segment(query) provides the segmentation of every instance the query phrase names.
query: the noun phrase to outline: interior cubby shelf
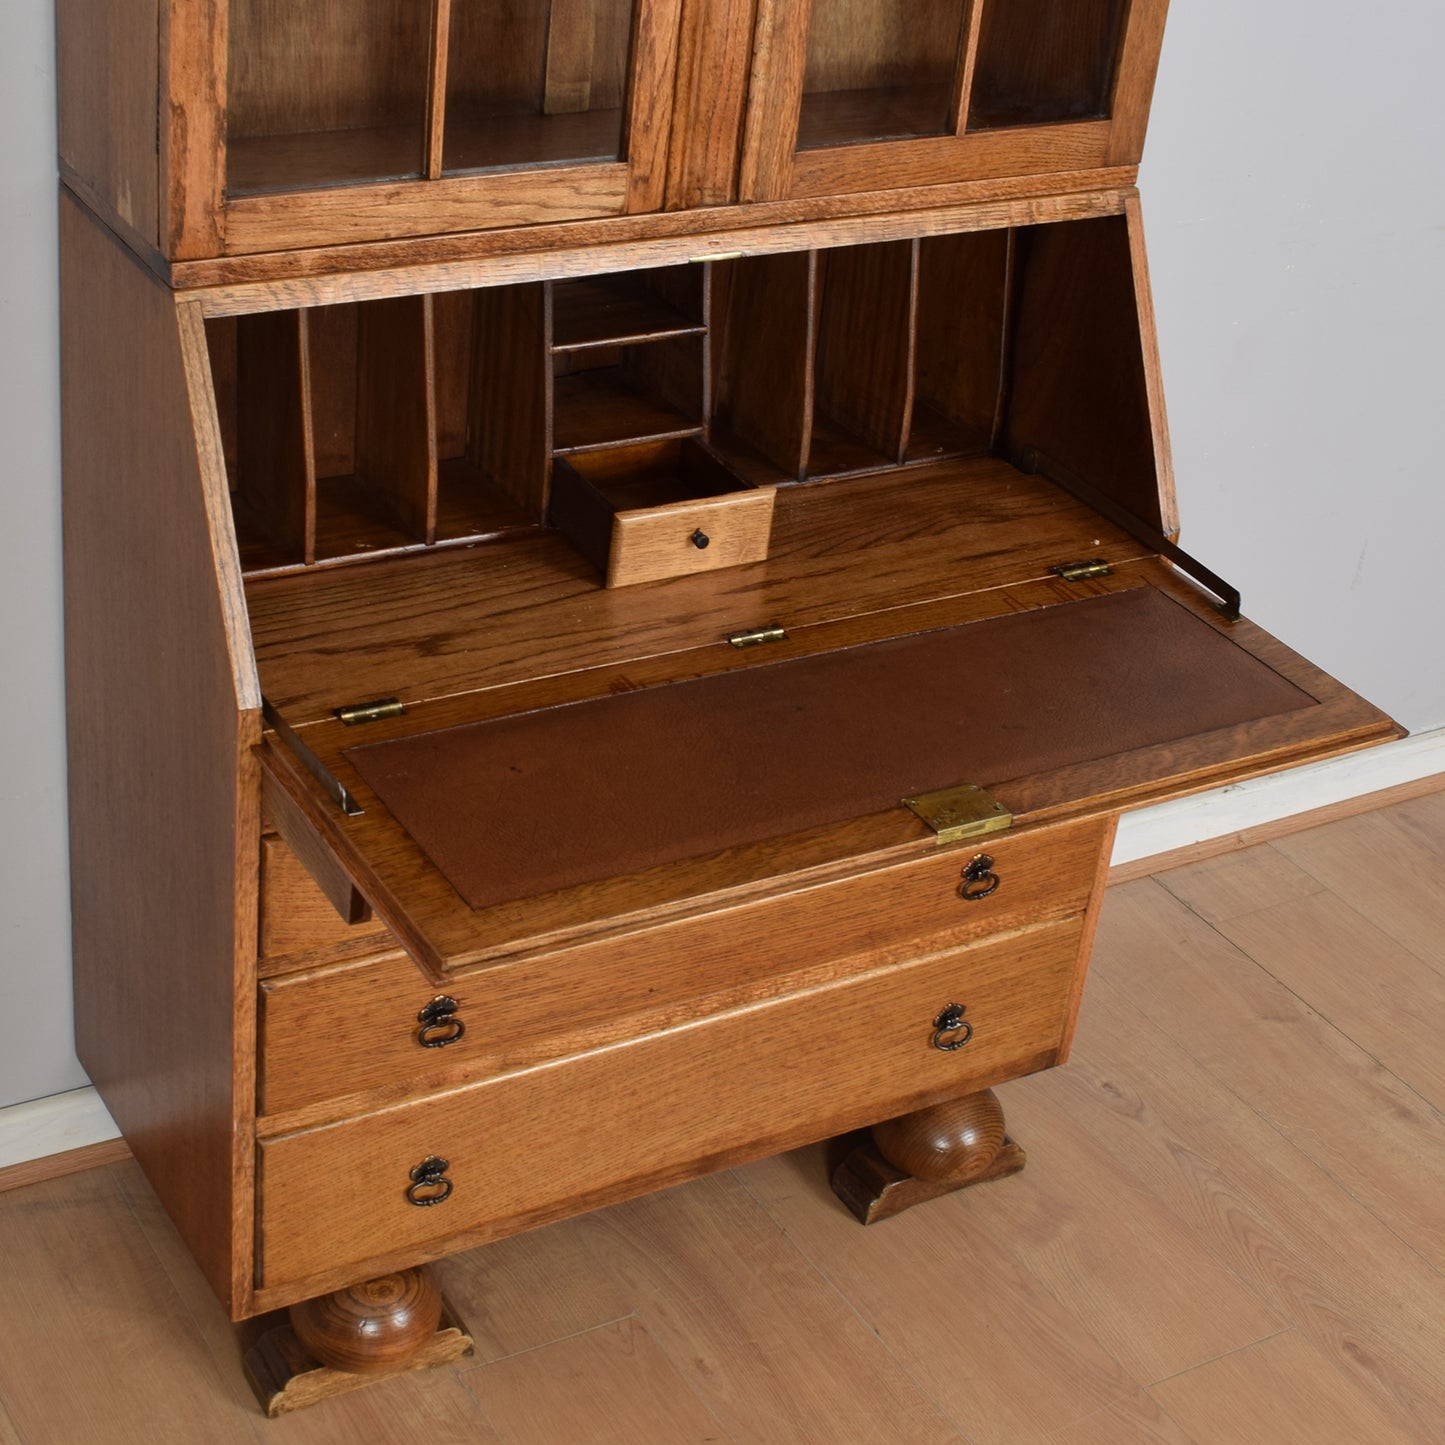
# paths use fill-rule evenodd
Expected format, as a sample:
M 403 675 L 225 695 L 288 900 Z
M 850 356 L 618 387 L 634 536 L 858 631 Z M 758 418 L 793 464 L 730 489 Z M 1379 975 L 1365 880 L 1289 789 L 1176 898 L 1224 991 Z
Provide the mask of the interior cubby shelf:
M 1034 375 L 1054 380 L 1052 307 L 1064 287 L 1094 287 L 1130 316 L 1129 245 L 1121 217 L 705 262 L 630 273 L 390 299 L 210 321 L 208 335 L 243 569 L 253 575 L 485 540 L 552 525 L 570 534 L 577 508 L 554 506 L 553 477 L 565 458 L 568 480 L 615 509 L 843 478 L 968 456 L 1009 454 L 1010 420 L 1036 406 Z M 1093 379 L 1070 377 L 1071 387 L 1130 391 L 1138 431 L 1148 433 L 1140 362 L 1121 377 L 1116 350 Z M 1072 350 L 1085 357 L 1100 347 L 1081 332 Z

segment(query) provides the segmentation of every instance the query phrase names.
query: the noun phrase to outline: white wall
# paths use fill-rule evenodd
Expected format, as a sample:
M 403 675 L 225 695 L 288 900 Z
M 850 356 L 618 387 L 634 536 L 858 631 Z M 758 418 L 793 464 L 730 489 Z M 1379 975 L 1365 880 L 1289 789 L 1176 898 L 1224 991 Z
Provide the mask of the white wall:
M 85 1080 L 72 1051 L 62 701 L 55 142 L 51 0 L 4 0 L 0 7 L 0 1105 L 73 1087 Z
M 1440 477 L 1445 285 L 1445 144 L 1433 67 L 1445 26 L 1431 0 L 1404 0 L 1367 10 L 1341 1 L 1175 0 L 1143 183 L 1186 544 L 1242 589 L 1249 614 L 1420 731 L 1445 724 L 1445 663 L 1435 565 L 1445 534 L 1445 488 Z M 0 1106 L 68 1088 L 84 1080 L 70 1050 L 63 794 L 54 240 L 52 0 L 5 0 L 0 15 L 0 579 Z
M 1241 589 L 1247 614 L 1417 731 L 1445 724 L 1445 607 L 1435 578 L 1445 534 L 1445 113 L 1439 101 L 1438 61 L 1445 21 L 1437 0 L 1359 6 L 1344 0 L 1174 0 L 1141 181 L 1183 523 L 1182 543 Z

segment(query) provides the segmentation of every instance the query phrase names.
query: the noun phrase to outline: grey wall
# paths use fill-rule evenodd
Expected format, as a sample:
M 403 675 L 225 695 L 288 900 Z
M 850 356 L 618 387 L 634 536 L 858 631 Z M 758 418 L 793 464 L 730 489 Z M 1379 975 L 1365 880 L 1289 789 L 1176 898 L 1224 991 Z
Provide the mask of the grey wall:
M 1437 6 L 1420 0 L 1367 9 L 1333 1 L 1174 0 L 1143 185 L 1186 544 L 1242 588 L 1250 614 L 1419 731 L 1445 724 L 1445 666 L 1435 565 L 1445 534 L 1445 489 L 1440 478 L 1445 282 L 1445 141 L 1433 68 L 1445 31 Z M 0 682 L 0 1106 L 84 1082 L 70 1050 L 63 792 L 54 233 L 52 0 L 6 0 L 0 11 L 0 490 Z
M 61 635 L 55 142 L 51 0 L 5 0 L 0 6 L 0 1106 L 85 1083 L 71 1047 Z
M 1247 614 L 1419 732 L 1445 724 L 1445 606 L 1432 579 L 1445 535 L 1445 132 L 1437 72 L 1445 20 L 1437 0 L 1399 0 L 1376 6 L 1296 0 L 1173 0 L 1141 181 L 1183 524 L 1183 544 L 1241 589 Z

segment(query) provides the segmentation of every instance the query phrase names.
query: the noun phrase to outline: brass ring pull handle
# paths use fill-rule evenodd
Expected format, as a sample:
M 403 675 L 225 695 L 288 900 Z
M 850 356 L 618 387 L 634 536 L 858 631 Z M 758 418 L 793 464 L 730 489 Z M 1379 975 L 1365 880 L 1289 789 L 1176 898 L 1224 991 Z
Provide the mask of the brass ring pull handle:
M 950 1004 L 935 1018 L 932 1045 L 939 1050 L 951 1052 L 962 1049 L 973 1037 L 973 1026 L 963 1018 L 967 1006 Z
M 438 1156 L 429 1156 L 410 1171 L 411 1184 L 406 1191 L 407 1202 L 418 1207 L 428 1207 L 443 1203 L 453 1192 L 454 1182 L 444 1176 L 450 1166 L 447 1160 Z
M 991 895 L 999 888 L 1001 879 L 993 870 L 995 858 L 987 854 L 979 854 L 964 868 L 958 894 L 966 901 L 978 901 Z
M 460 1005 L 454 998 L 443 995 L 435 998 L 418 1013 L 417 1020 L 420 1026 L 416 1032 L 417 1043 L 423 1048 L 443 1048 L 461 1039 L 467 1029 L 465 1023 L 456 1015 Z

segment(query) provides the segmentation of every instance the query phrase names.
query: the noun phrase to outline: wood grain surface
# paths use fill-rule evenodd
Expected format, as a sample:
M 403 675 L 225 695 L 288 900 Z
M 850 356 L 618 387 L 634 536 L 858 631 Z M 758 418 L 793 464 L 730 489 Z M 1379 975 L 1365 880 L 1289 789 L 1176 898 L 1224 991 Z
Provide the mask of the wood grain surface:
M 444 1236 L 482 1229 L 499 1234 L 542 1212 L 555 1219 L 591 1206 L 600 1195 L 620 1198 L 799 1142 L 1047 1066 L 1056 1054 L 1076 964 L 1081 922 L 1075 918 L 879 971 L 581 1056 L 344 1122 L 265 1139 L 260 1149 L 263 1282 L 273 1287 L 398 1250 L 439 1254 Z M 408 1176 L 428 1155 L 447 1160 L 454 1193 L 434 1207 L 414 1207 L 407 1197 Z M 931 1048 L 934 1017 L 947 1003 L 966 1002 L 975 1033 L 966 1049 L 952 1054 Z M 351 1180 L 344 1192 L 317 1187 L 321 1180 Z
M 1092 905 L 1092 886 L 1102 852 L 1103 825 L 1093 820 L 997 838 L 988 845 L 1001 886 L 988 898 L 965 904 L 957 895 L 963 869 L 980 850 L 971 846 L 626 937 L 556 952 L 448 984 L 467 1033 L 446 1049 L 421 1049 L 417 1042 L 417 1014 L 437 993 L 402 953 L 269 977 L 262 989 L 262 1094 L 267 1114 L 302 1108 L 337 1096 L 384 1088 L 414 1092 L 462 1077 L 484 1077 L 624 1040 L 635 1030 L 652 1031 L 846 976 L 869 959 L 879 963 L 945 949 L 1038 919 L 1072 916 Z M 748 939 L 746 957 L 739 956 L 738 937 Z
M 1118 759 L 1036 762 L 1037 772 L 982 781 L 999 783 L 1015 810 L 1056 817 L 1105 795 L 1123 804 L 1146 797 L 1165 780 L 1171 789 L 1205 786 L 1227 772 L 1267 767 L 1335 736 L 1329 746 L 1354 747 L 1374 736 L 1388 736 L 1393 726 L 1246 624 L 1209 623 L 1220 641 L 1256 652 L 1268 667 L 1294 680 L 1317 705 L 1189 738 L 1143 744 L 1123 768 Z M 930 493 L 923 478 L 932 475 L 940 485 L 959 472 L 940 468 L 907 478 L 915 507 L 933 495 L 943 509 L 936 526 L 916 527 L 915 519 L 873 508 L 891 495 L 880 483 L 860 482 L 844 488 L 801 489 L 780 498 L 770 562 L 748 572 L 764 583 L 772 576 L 785 579 L 791 567 L 802 561 L 806 577 L 809 554 L 822 542 L 831 580 L 841 585 L 838 597 L 850 611 L 869 600 L 859 590 L 871 581 L 886 582 L 893 605 L 874 616 L 892 623 L 882 635 L 895 635 L 900 621 L 898 584 L 907 574 L 902 563 L 915 546 L 921 584 L 932 589 L 939 575 L 960 580 L 969 569 L 955 562 L 939 571 L 938 556 L 946 555 L 951 528 L 957 540 L 998 566 L 1001 553 L 990 544 L 996 539 L 982 523 L 982 506 L 960 514 L 953 491 L 944 484 Z M 446 884 L 425 882 L 425 861 L 412 840 L 393 829 L 384 843 L 385 811 L 339 749 L 353 745 L 331 724 L 321 720 L 307 735 L 369 809 L 363 817 L 349 821 L 344 829 L 322 809 L 312 819 L 339 849 L 367 895 L 421 958 L 478 961 L 464 935 L 473 936 L 482 919 L 470 920 L 462 933 L 449 928 L 445 946 L 438 930 L 443 913 L 455 912 L 455 898 Z M 594 697 L 615 687 L 619 676 L 633 686 L 651 679 L 644 659 L 622 664 L 614 673 L 578 672 L 569 683 L 561 670 L 536 652 L 536 631 L 529 625 L 513 663 L 526 659 L 527 669 L 545 667 L 553 681 L 507 694 L 498 685 L 506 680 L 495 665 L 489 669 L 490 689 L 474 695 L 470 713 L 458 702 L 429 704 L 425 694 L 461 694 L 467 687 L 464 674 L 452 686 L 427 685 L 413 669 L 418 663 L 428 672 L 444 659 L 444 649 L 426 645 L 410 650 L 400 630 L 392 657 L 394 670 L 372 688 L 360 689 L 355 675 L 346 684 L 351 697 L 358 690 L 405 697 L 412 710 L 405 721 L 371 735 L 380 740 L 556 701 Z M 613 901 L 593 885 L 585 896 L 527 908 L 530 922 L 515 907 L 486 921 L 486 932 L 498 943 L 564 926 L 575 926 L 584 917 L 595 921 L 601 908 L 635 907 L 645 899 L 652 904 L 689 897 L 706 876 L 709 891 L 771 875 L 784 866 L 782 854 L 769 845 L 750 863 L 742 853 L 727 861 L 713 856 L 705 873 L 688 876 L 687 869 L 650 881 L 641 891 L 625 889 Z M 253 590 L 252 614 L 269 691 L 297 722 L 306 722 L 307 710 L 287 701 L 286 669 L 315 686 L 318 670 L 306 667 L 307 648 L 295 645 L 300 639 L 325 636 L 325 657 L 331 666 L 344 656 L 335 628 L 306 622 L 295 631 L 276 632 L 274 646 L 267 646 L 267 602 L 284 585 L 281 581 Z M 826 630 L 807 638 L 801 628 L 812 620 L 806 610 L 799 620 L 795 608 L 815 609 L 828 601 L 815 572 L 804 597 L 785 604 L 778 593 L 766 588 L 756 593 L 747 608 L 717 614 L 715 639 L 740 623 L 782 621 L 800 629 L 796 647 L 806 652 L 829 645 Z M 698 634 L 708 620 L 700 598 L 684 598 L 678 614 L 691 638 L 704 645 L 685 661 L 676 633 L 667 646 L 647 645 L 662 667 L 660 680 L 684 677 L 740 665 L 731 650 Z M 826 541 L 820 525 L 834 504 L 844 508 L 849 500 L 863 508 L 855 517 L 866 524 L 857 535 L 868 538 L 866 575 L 835 571 L 838 550 Z M 445 626 L 446 644 L 475 668 L 475 645 L 464 640 L 454 615 L 444 620 L 424 591 L 410 598 L 388 577 L 385 593 L 373 594 L 386 608 L 418 607 L 428 629 Z M 968 592 L 960 599 L 952 621 L 1060 600 L 1061 593 L 1032 584 L 1034 601 L 1025 587 L 1011 598 L 1004 591 Z M 807 868 L 844 855 L 832 850 L 841 844 L 857 856 L 860 838 L 851 834 L 830 844 L 821 836 L 799 841 L 792 867 Z M 1169 590 L 1183 606 L 1208 617 L 1188 588 L 1158 571 L 1126 578 L 1123 570 L 1104 582 L 1106 589 L 1144 582 Z M 383 655 L 377 644 L 390 628 L 375 623 L 358 631 L 352 671 L 374 665 Z M 634 646 L 646 642 L 646 628 L 659 626 L 656 606 L 637 610 L 638 632 L 609 628 L 609 638 L 630 637 Z M 874 849 L 899 845 L 905 837 L 881 817 L 872 835 Z M 567 601 L 567 643 L 578 643 L 587 635 L 573 601 Z M 888 568 L 883 552 L 885 531 L 891 528 L 905 549 L 895 553 L 898 565 Z M 328 606 L 323 616 L 365 618 L 350 601 Z M 314 606 L 332 589 L 312 587 L 294 599 Z M 1037 526 L 1020 527 L 1021 546 L 1036 546 L 1042 534 Z M 1086 514 L 1082 546 L 1100 539 L 1097 521 Z M 1028 491 L 1014 483 L 1005 494 L 1010 508 L 1028 499 Z M 492 627 L 486 641 L 503 660 L 504 637 Z M 481 597 L 475 584 L 467 590 L 465 606 L 475 607 Z M 670 582 L 671 589 L 688 589 L 704 580 L 696 578 Z M 804 551 L 790 556 L 790 537 L 797 537 Z M 806 510 L 794 510 L 787 505 L 795 496 Z M 1057 552 L 1039 565 L 1041 572 L 1061 554 Z M 564 587 L 557 595 L 575 598 L 574 588 Z M 425 928 L 417 923 L 422 909 L 430 919 Z M 927 625 L 920 615 L 906 631 Z M 281 677 L 270 681 L 273 658 Z M 504 581 L 516 585 L 518 575 L 512 570 Z M 733 588 L 722 594 L 737 607 Z M 778 657 L 797 656 L 798 651 L 769 653 Z M 330 711 L 321 698 L 316 714 Z M 592 591 L 592 598 L 621 595 Z M 931 613 L 931 625 L 940 625 L 937 611 Z M 542 594 L 533 588 L 534 610 Z M 861 640 L 856 629 L 845 640 Z M 790 535 L 790 522 L 803 524 Z M 367 582 L 383 580 L 379 570 Z M 616 624 L 615 606 L 606 607 Z M 449 589 L 437 595 L 461 596 Z M 508 592 L 498 592 L 504 606 Z M 419 681 L 405 683 L 408 673 Z
M 750 44 L 739 43 L 741 36 L 751 38 L 758 0 L 684 0 L 680 25 L 680 41 L 665 203 L 669 210 L 723 205 L 736 199 L 739 161 L 739 137 L 747 96 L 752 53 Z
M 907 22 L 836 2 L 812 25 L 811 6 L 728 0 L 725 8 L 667 0 L 596 4 L 482 25 L 468 5 L 404 6 L 393 0 L 326 1 L 307 17 L 304 46 L 294 18 L 272 16 L 262 1 L 135 0 L 124 10 L 98 18 L 92 6 L 69 6 L 61 19 L 62 148 L 71 185 L 160 265 L 251 255 L 284 275 L 298 248 L 410 238 L 409 250 L 423 252 L 440 236 L 593 217 L 715 210 L 729 203 L 840 196 L 886 187 L 896 207 L 905 187 L 1036 176 L 1138 162 L 1162 30 L 1164 0 L 1133 6 L 1120 46 L 1112 46 L 1092 9 L 1063 30 L 1042 63 L 1024 43 L 1030 25 L 979 30 L 981 7 L 945 0 Z M 794 155 L 805 92 L 814 102 L 895 92 L 903 80 L 939 93 L 937 128 L 957 126 L 982 56 L 982 74 L 1023 119 L 1045 119 L 1033 90 L 1063 96 L 1053 110 L 1072 114 L 1078 88 L 1107 95 L 1112 118 L 1069 137 L 1070 126 L 1036 124 L 878 145 L 834 146 Z M 160 124 L 160 177 L 145 163 L 154 122 Z M 596 118 L 611 134 L 597 142 L 579 135 Z M 1117 81 L 1106 84 L 1117 49 Z
M 225 471 L 199 312 L 182 308 L 68 200 L 62 204 L 66 363 L 62 396 L 66 451 L 67 655 L 73 938 L 79 1051 L 93 1080 L 222 1300 L 241 1310 L 246 1302 L 251 1227 L 249 1122 L 252 1115 L 259 782 L 250 748 L 259 740 L 260 704 L 228 518 Z
M 56 73 L 58 84 L 59 155 L 63 167 L 86 189 L 87 197 L 120 226 L 124 234 L 152 247 L 159 245 L 161 205 L 156 157 L 159 70 L 159 0 L 124 0 L 123 4 L 84 0 L 56 9 Z

